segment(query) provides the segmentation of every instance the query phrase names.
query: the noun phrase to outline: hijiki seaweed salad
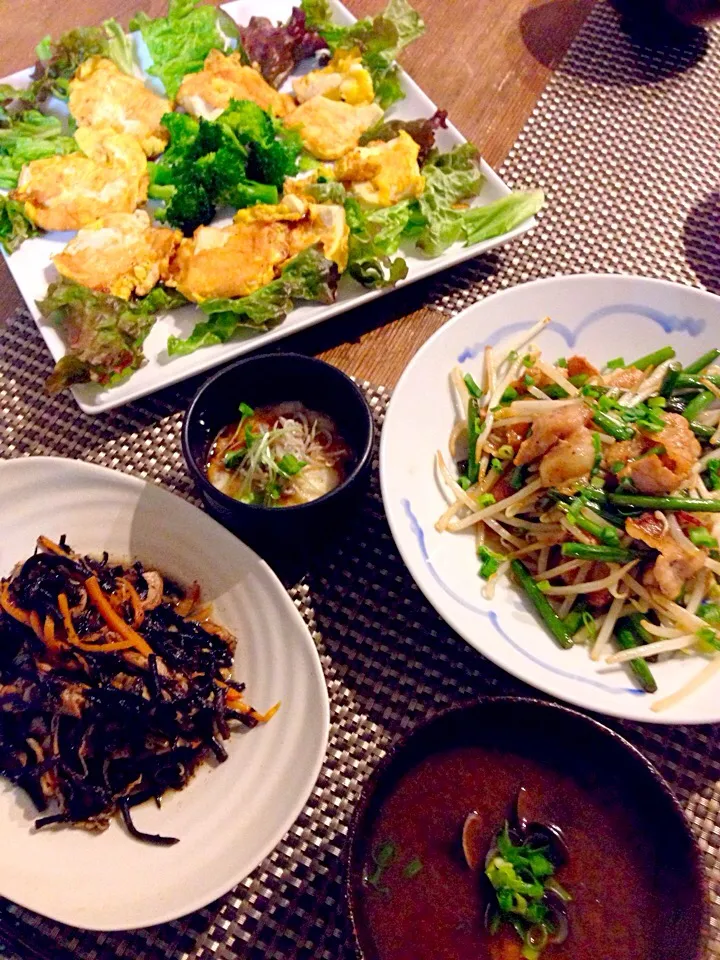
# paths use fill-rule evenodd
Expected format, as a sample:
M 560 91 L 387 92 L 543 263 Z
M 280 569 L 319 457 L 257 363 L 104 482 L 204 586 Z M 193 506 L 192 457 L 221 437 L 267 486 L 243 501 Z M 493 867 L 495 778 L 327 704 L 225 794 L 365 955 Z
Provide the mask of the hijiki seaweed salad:
M 510 231 L 533 215 L 543 203 L 542 191 L 512 193 L 480 207 L 475 203 L 484 182 L 478 150 L 467 142 L 443 152 L 435 145 L 437 131 L 447 126 L 446 112 L 412 120 L 386 118 L 386 111 L 405 96 L 395 57 L 425 30 L 423 21 L 406 0 L 390 0 L 382 13 L 343 27 L 334 22 L 328 0 L 302 0 L 283 24 L 255 15 L 242 27 L 222 11 L 196 0 L 170 0 L 166 16 L 151 18 L 141 11 L 131 20 L 132 38 L 113 20 L 40 42 L 34 75 L 26 90 L 0 84 L 0 190 L 0 242 L 8 254 L 43 231 L 77 231 L 52 259 L 57 272 L 38 306 L 43 317 L 56 325 L 67 351 L 47 383 L 52 392 L 83 381 L 112 386 L 144 364 L 143 343 L 159 315 L 191 302 L 199 306 L 203 317 L 185 337 L 169 336 L 166 350 L 171 357 L 226 342 L 238 333 L 265 331 L 283 321 L 297 301 L 333 302 L 342 274 L 370 289 L 394 285 L 409 273 L 401 247 L 435 258 L 456 243 L 471 245 Z M 135 54 L 140 37 L 150 63 L 145 77 Z M 70 122 L 64 121 L 61 101 L 67 101 Z
M 36 552 L 0 583 L 0 775 L 23 789 L 42 815 L 36 822 L 37 829 L 60 823 L 104 831 L 118 811 L 132 837 L 159 845 L 172 845 L 180 839 L 139 832 L 132 823 L 131 808 L 151 798 L 159 804 L 167 789 L 183 789 L 198 766 L 212 756 L 220 763 L 228 757 L 223 743 L 237 727 L 254 727 L 269 720 L 279 705 L 261 714 L 245 701 L 242 684 L 231 678 L 236 638 L 210 619 L 211 609 L 202 603 L 197 583 L 186 590 L 140 562 L 127 566 L 74 553 L 62 537 L 57 544 L 41 535 Z
M 528 597 L 555 642 L 564 649 L 585 645 L 593 662 L 626 665 L 638 688 L 651 695 L 658 690 L 651 664 L 656 658 L 695 656 L 700 664 L 697 674 L 675 692 L 654 701 L 650 708 L 660 712 L 690 695 L 720 671 L 720 383 L 720 350 L 713 349 L 683 369 L 669 345 L 628 363 L 621 357 L 608 360 L 600 370 L 582 355 L 546 360 L 533 340 L 550 321 L 547 317 L 501 352 L 486 346 L 481 372 L 451 371 L 458 415 L 448 442 L 454 470 L 438 450 L 436 466 L 450 502 L 435 524 L 438 531 L 474 531 L 485 595 L 491 599 L 498 580 L 509 574 Z

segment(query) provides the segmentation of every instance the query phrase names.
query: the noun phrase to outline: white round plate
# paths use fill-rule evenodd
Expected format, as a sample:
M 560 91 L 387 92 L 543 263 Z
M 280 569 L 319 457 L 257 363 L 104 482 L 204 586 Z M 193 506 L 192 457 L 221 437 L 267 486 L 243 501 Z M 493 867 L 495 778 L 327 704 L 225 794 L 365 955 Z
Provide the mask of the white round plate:
M 178 845 L 158 848 L 132 839 L 117 821 L 100 835 L 69 827 L 34 832 L 35 809 L 21 790 L 0 780 L 0 895 L 58 921 L 93 930 L 121 930 L 165 922 L 202 907 L 234 887 L 270 853 L 300 813 L 316 781 L 328 743 L 329 703 L 320 661 L 307 627 L 277 578 L 265 562 L 202 511 L 153 484 L 97 466 L 58 458 L 34 458 L 0 462 L 0 501 L 5 505 L 0 543 L 0 575 L 7 576 L 15 563 L 31 555 L 39 533 L 56 540 L 64 533 L 72 547 L 82 553 L 141 560 L 183 583 L 200 582 L 204 598 L 213 603 L 216 619 L 238 637 L 234 675 L 247 683 L 248 700 L 262 712 L 280 699 L 282 707 L 267 725 L 233 735 L 226 745 L 230 758 L 223 764 L 202 766 L 184 790 L 166 794 L 160 811 L 152 803 L 137 807 L 133 815 L 140 830 L 180 837 Z
M 649 710 L 653 697 L 635 690 L 623 667 L 592 664 L 585 649 L 559 650 L 532 614 L 523 597 L 509 581 L 499 585 L 492 602 L 483 599 L 472 531 L 465 535 L 435 532 L 434 523 L 447 505 L 435 474 L 434 459 L 438 449 L 446 451 L 454 414 L 448 374 L 455 364 L 475 374 L 481 370 L 483 346 L 496 346 L 549 314 L 553 321 L 537 341 L 546 356 L 554 358 L 579 352 L 598 365 L 619 355 L 628 361 L 670 343 L 682 361 L 689 362 L 720 343 L 720 297 L 668 282 L 613 275 L 581 275 L 530 282 L 478 302 L 441 328 L 419 351 L 405 371 L 393 395 L 382 432 L 380 463 L 382 494 L 391 529 L 403 559 L 421 590 L 440 615 L 473 647 L 520 680 L 570 703 L 618 717 L 657 723 L 708 723 L 720 721 L 720 677 L 664 713 Z M 653 666 L 661 697 L 674 691 L 703 666 L 700 657 L 676 658 Z

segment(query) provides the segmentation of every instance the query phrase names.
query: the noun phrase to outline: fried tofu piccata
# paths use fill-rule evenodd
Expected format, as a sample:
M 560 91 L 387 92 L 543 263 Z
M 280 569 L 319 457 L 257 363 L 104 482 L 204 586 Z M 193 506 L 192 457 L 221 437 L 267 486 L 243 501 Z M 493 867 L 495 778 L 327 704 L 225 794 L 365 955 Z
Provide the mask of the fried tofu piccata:
M 237 52 L 226 55 L 216 49 L 209 52 L 201 71 L 188 74 L 184 77 L 177 94 L 177 103 L 191 115 L 214 121 L 228 106 L 231 100 L 250 100 L 279 118 L 283 117 L 296 106 L 291 96 L 279 92 L 269 85 L 259 72 L 250 66 L 243 65 Z
M 162 116 L 173 109 L 169 100 L 154 93 L 139 79 L 125 74 L 110 59 L 94 56 L 83 62 L 70 82 L 69 110 L 79 125 L 131 135 L 137 139 L 148 157 L 156 156 L 164 150 L 169 138 L 168 132 L 161 124 Z
M 360 50 L 338 50 L 327 65 L 297 78 L 293 82 L 293 90 L 299 104 L 319 95 L 336 100 L 341 100 L 353 105 L 370 105 L 374 99 L 374 90 L 371 76 L 367 68 L 363 66 Z
M 147 213 L 141 209 L 131 213 L 109 214 L 82 228 L 60 253 L 52 258 L 60 274 L 86 287 L 128 300 L 132 295 L 145 296 L 157 283 L 165 281 L 169 273 L 171 258 L 182 238 L 181 232 L 170 228 L 153 226 Z
M 290 259 L 308 247 L 320 244 L 323 254 L 336 262 L 341 271 L 347 266 L 348 250 L 348 232 L 344 208 L 338 205 L 316 204 L 292 195 L 276 205 L 261 204 L 239 211 L 233 224 L 225 227 L 199 227 L 192 238 L 183 239 L 172 263 L 168 285 L 175 287 L 189 299 L 198 302 L 218 298 L 243 297 L 271 282 Z
M 374 141 L 363 147 L 357 147 L 345 154 L 336 164 L 334 172 L 337 179 L 348 184 L 352 193 L 365 203 L 372 206 L 389 206 L 407 198 L 416 198 L 422 195 L 425 187 L 425 179 L 420 172 L 418 163 L 419 145 L 404 131 L 400 131 L 397 137 L 387 142 Z
M 108 214 L 133 212 L 146 201 L 148 184 L 147 159 L 137 139 L 126 134 L 110 134 L 87 127 L 80 127 L 74 134 L 80 151 L 62 156 L 55 156 L 31 161 L 22 168 L 17 188 L 10 194 L 11 198 L 23 203 L 26 216 L 44 230 L 76 230 Z
M 322 160 L 336 160 L 358 145 L 360 137 L 383 117 L 382 107 L 375 103 L 356 105 L 317 94 L 304 102 L 283 119 L 287 126 L 298 128 L 304 146 L 315 157 Z

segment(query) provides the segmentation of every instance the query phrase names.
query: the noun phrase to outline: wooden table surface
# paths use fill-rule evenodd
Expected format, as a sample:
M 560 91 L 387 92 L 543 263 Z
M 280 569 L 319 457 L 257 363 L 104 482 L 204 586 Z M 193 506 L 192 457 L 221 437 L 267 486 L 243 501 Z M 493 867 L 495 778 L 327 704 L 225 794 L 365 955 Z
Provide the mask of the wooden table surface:
M 495 168 L 503 161 L 546 84 L 552 72 L 579 29 L 595 0 L 412 0 L 427 24 L 426 34 L 405 51 L 401 63 L 462 132 L 480 148 L 486 160 Z M 333 319 L 283 342 L 290 348 L 319 355 L 350 373 L 392 388 L 411 357 L 445 319 L 422 305 L 427 282 L 421 281 L 369 305 Z M 58 35 L 73 26 L 94 24 L 114 15 L 124 26 L 138 7 L 155 16 L 164 12 L 167 0 L 94 0 L 92 6 L 84 0 L 56 0 L 50 3 L 25 0 L 2 0 L 3 28 L 0 38 L 0 75 L 6 75 L 34 62 L 34 45 L 46 34 Z M 0 322 L 23 302 L 3 262 L 0 266 Z M 380 11 L 384 0 L 344 0 L 355 15 L 362 16 Z

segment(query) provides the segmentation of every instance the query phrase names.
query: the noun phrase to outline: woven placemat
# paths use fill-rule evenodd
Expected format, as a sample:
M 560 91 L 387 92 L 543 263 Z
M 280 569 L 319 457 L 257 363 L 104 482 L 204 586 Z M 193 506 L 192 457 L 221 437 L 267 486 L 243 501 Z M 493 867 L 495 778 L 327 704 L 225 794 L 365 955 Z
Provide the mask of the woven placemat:
M 0 900 L 0 937 L 8 956 L 92 960 L 182 958 L 342 960 L 353 956 L 342 889 L 344 835 L 362 783 L 394 737 L 440 706 L 484 693 L 519 694 L 532 692 L 475 653 L 428 607 L 398 556 L 385 521 L 375 469 L 372 486 L 355 529 L 290 592 L 319 646 L 332 703 L 332 729 L 327 757 L 316 787 L 297 822 L 267 860 L 228 896 L 185 919 L 151 929 L 121 934 L 90 934 L 57 924 Z M 600 2 L 534 112 L 502 172 L 515 187 L 543 186 L 550 203 L 538 229 L 506 250 L 444 275 L 431 290 L 434 307 L 450 314 L 500 288 L 540 276 L 593 270 L 661 276 L 717 290 L 720 285 L 715 239 L 718 222 L 718 140 L 720 117 L 715 99 L 720 79 L 719 36 L 704 34 L 660 52 L 626 39 L 611 8 Z M 192 500 L 195 495 L 182 463 L 178 436 L 182 413 L 196 385 L 188 382 L 106 416 L 86 418 L 68 397 L 48 397 L 42 387 L 51 364 L 31 318 L 18 312 L 0 333 L 0 457 L 48 454 L 76 457 L 151 479 Z M 720 827 L 720 756 L 713 728 L 657 728 L 615 723 L 663 771 L 684 806 L 706 856 L 712 908 L 707 957 L 720 956 Z M 387 391 L 363 384 L 380 427 L 388 400 Z

